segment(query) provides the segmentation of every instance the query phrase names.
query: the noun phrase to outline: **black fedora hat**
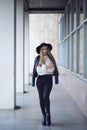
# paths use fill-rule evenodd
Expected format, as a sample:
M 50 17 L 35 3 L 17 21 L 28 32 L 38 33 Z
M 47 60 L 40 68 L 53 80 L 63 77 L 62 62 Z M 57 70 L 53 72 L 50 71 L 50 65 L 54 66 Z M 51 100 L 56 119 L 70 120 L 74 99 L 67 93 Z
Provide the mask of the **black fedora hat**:
M 40 51 L 40 50 L 43 46 L 47 46 L 51 52 L 52 48 L 52 45 L 48 43 L 41 43 L 38 47 L 37 45 L 36 51 L 39 55 Z

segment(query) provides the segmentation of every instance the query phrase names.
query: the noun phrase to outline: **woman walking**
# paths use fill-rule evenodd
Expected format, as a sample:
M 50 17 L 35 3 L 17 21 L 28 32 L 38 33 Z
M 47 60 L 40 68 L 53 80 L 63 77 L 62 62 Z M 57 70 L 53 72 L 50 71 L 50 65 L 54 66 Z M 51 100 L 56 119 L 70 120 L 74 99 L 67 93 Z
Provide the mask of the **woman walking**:
M 55 84 L 58 84 L 58 77 L 59 73 L 57 68 L 55 60 L 52 54 L 51 55 L 52 45 L 47 43 L 42 43 L 36 48 L 36 53 L 37 51 L 38 55 L 35 59 L 33 71 L 32 80 L 32 86 L 35 86 L 35 79 L 37 76 L 37 79 L 36 83 L 39 96 L 41 111 L 43 116 L 42 125 L 46 125 L 50 126 L 51 124 L 51 120 L 50 105 L 50 91 L 51 93 L 53 83 L 52 78 L 53 74 L 55 77 Z

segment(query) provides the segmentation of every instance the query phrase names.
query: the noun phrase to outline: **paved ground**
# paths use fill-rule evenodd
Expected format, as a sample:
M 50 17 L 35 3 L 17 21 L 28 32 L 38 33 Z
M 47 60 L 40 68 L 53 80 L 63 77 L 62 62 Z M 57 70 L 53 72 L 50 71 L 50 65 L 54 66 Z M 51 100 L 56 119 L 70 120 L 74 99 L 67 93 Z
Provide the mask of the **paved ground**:
M 17 94 L 17 106 L 21 106 L 21 108 L 19 107 L 17 107 L 21 109 L 17 109 L 14 111 L 0 111 L 0 130 L 87 130 L 87 121 L 75 103 L 71 98 L 66 91 L 62 86 L 63 85 L 56 85 L 55 87 L 54 85 L 51 95 L 51 108 L 52 124 L 50 127 L 46 126 L 42 126 L 41 123 L 41 119 L 42 117 L 39 105 L 37 90 L 37 89 L 32 87 L 26 86 L 26 91 L 29 93 L 21 94 Z

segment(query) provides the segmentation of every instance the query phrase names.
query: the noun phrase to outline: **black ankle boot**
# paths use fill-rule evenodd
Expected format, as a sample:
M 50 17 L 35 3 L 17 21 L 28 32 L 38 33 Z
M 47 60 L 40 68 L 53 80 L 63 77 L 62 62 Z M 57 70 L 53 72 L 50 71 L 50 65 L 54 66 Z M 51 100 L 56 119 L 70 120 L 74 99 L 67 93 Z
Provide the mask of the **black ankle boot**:
M 42 125 L 46 125 L 46 115 L 43 115 L 42 124 Z
M 47 115 L 46 121 L 46 125 L 49 126 L 51 125 L 51 116 L 49 115 Z

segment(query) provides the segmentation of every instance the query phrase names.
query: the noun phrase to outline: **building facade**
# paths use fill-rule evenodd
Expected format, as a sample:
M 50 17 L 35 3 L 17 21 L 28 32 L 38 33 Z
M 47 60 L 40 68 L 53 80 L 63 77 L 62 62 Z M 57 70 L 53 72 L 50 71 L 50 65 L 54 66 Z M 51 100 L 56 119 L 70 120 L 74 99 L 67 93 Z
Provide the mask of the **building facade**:
M 64 13 L 60 15 L 59 20 L 59 32 L 60 30 L 59 39 L 59 63 L 62 67 L 61 73 L 62 75 L 62 82 L 64 86 L 68 91 L 74 100 L 78 105 L 83 113 L 87 116 L 87 110 L 86 112 L 87 105 L 86 100 L 87 102 L 87 1 L 85 0 L 69 0 L 66 6 L 65 11 Z

